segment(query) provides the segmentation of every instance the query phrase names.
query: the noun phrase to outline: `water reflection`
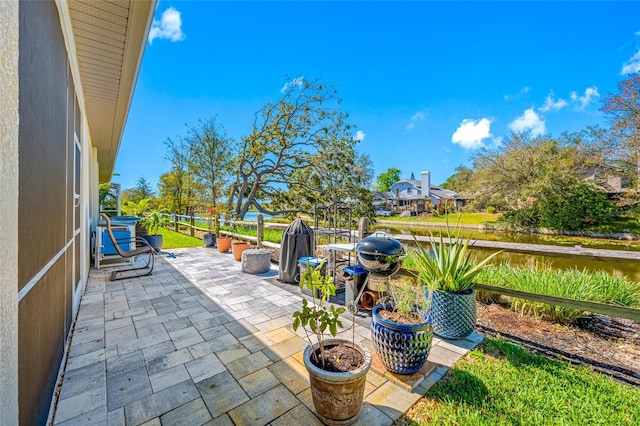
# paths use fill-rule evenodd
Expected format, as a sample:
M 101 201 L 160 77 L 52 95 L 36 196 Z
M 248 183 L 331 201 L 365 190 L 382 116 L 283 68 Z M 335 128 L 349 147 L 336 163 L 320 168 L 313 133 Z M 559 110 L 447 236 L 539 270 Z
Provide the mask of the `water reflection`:
M 503 252 L 493 259 L 492 264 L 507 261 L 515 265 L 522 265 L 533 266 L 541 263 L 562 270 L 574 268 L 581 270 L 586 269 L 590 271 L 602 270 L 618 276 L 627 276 L 631 281 L 640 282 L 640 264 L 625 262 L 601 261 L 597 260 L 556 257 L 528 254 Z M 460 236 L 483 240 L 566 246 L 570 247 L 579 244 L 586 248 L 640 251 L 640 244 L 629 242 L 619 243 L 607 243 L 592 245 L 586 244 L 579 238 L 561 236 L 562 242 L 551 241 L 549 237 L 537 234 L 531 234 L 492 232 L 483 232 L 478 230 L 470 231 L 463 230 Z M 375 229 L 393 234 L 429 236 L 429 228 L 423 226 L 406 228 L 384 226 Z M 491 253 L 489 249 L 474 249 L 472 251 L 487 255 Z M 430 229 L 437 235 L 439 229 Z

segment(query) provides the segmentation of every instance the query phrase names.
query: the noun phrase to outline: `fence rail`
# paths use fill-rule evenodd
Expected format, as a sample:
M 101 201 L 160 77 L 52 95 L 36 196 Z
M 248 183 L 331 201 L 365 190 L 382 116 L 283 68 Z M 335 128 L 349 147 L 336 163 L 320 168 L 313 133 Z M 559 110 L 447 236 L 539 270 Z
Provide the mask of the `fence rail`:
M 474 286 L 478 290 L 494 294 L 523 299 L 531 301 L 560 306 L 567 308 L 615 317 L 628 319 L 636 321 L 640 321 L 640 309 L 632 308 L 624 306 L 608 304 L 597 302 L 579 300 L 528 292 L 491 285 L 478 283 Z M 397 274 L 404 276 L 414 277 L 414 274 L 409 270 L 402 268 Z
M 265 224 L 263 217 L 260 213 L 256 222 L 250 221 L 223 221 L 227 224 L 233 224 L 234 226 L 253 227 L 257 228 L 257 237 L 250 236 L 236 233 L 230 231 L 220 230 L 221 234 L 234 238 L 257 243 L 256 244 L 259 248 L 265 246 L 273 248 L 280 248 L 279 244 L 264 242 L 263 235 L 264 228 L 284 229 L 289 225 L 285 224 Z M 204 232 L 209 232 L 209 227 L 204 227 L 196 226 L 196 219 L 202 222 L 202 218 L 197 218 L 192 215 L 182 215 L 172 214 L 174 232 L 181 232 L 180 227 L 188 228 L 190 236 L 195 237 L 195 231 Z
M 493 294 L 523 299 L 531 301 L 560 306 L 567 308 L 637 321 L 640 321 L 640 309 L 617 305 L 607 304 L 596 302 L 579 300 L 528 292 L 492 285 L 479 283 L 474 287 L 478 290 Z M 262 231 L 265 226 L 269 228 L 282 228 L 288 226 L 284 224 L 265 224 L 259 214 L 257 222 L 234 222 L 234 225 L 251 226 L 257 227 L 258 237 L 249 236 L 221 230 L 221 234 L 256 243 L 258 247 L 280 248 L 279 244 L 262 241 Z M 174 228 L 178 233 L 180 226 L 189 228 L 190 235 L 194 237 L 194 231 L 207 232 L 208 228 L 195 226 L 195 217 L 186 215 L 174 215 Z M 413 272 L 403 268 L 398 271 L 398 275 L 414 277 Z

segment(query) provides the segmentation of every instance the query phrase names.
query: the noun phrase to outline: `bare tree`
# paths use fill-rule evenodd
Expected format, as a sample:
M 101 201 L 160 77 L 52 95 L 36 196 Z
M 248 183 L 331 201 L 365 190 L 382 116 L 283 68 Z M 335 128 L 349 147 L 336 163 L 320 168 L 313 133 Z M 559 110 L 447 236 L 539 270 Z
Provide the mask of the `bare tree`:
M 637 185 L 640 190 L 640 73 L 634 73 L 618 84 L 618 94 L 611 94 L 604 102 L 604 106 L 600 109 L 607 114 L 613 134 L 612 136 L 618 138 L 622 146 L 626 148 L 627 154 L 630 158 L 634 159 L 637 167 Z

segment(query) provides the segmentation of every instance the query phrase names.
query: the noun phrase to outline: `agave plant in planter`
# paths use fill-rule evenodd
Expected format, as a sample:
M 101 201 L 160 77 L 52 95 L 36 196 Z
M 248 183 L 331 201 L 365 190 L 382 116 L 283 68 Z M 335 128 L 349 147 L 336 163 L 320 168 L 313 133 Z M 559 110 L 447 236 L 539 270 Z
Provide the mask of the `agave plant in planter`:
M 452 233 L 448 227 L 446 231 L 448 239 L 446 243 L 442 230 L 437 238 L 432 236 L 429 248 L 425 247 L 414 238 L 417 248 L 409 256 L 410 261 L 413 265 L 418 279 L 425 283 L 432 295 L 430 314 L 432 321 L 433 331 L 437 336 L 448 339 L 459 339 L 468 336 L 474 329 L 476 321 L 475 292 L 475 278 L 499 252 L 494 253 L 479 262 L 474 262 L 469 251 L 470 238 L 460 238 L 460 225 Z
M 301 274 L 300 287 L 306 286 L 312 295 L 318 294 L 318 298 L 313 297 L 313 305 L 306 298 L 302 298 L 302 309 L 294 313 L 293 330 L 303 327 L 309 344 L 304 351 L 303 360 L 309 375 L 313 401 L 316 411 L 325 424 L 349 425 L 355 422 L 361 410 L 367 374 L 371 364 L 371 356 L 367 348 L 352 341 L 335 338 L 339 328 L 343 327 L 340 316 L 346 309 L 328 304 L 329 297 L 335 294 L 335 286 L 330 275 L 323 276 L 321 272 L 324 262 L 314 268 L 308 268 Z M 325 333 L 330 335 L 334 338 L 325 338 Z M 316 343 L 311 339 L 314 334 L 316 338 Z
M 412 374 L 420 370 L 425 363 L 430 352 L 433 338 L 431 320 L 428 314 L 430 299 L 425 296 L 425 291 L 421 283 L 404 276 L 400 282 L 391 282 L 389 286 L 391 291 L 394 303 L 376 305 L 372 311 L 372 319 L 371 334 L 374 347 L 382 363 L 389 371 L 399 374 Z

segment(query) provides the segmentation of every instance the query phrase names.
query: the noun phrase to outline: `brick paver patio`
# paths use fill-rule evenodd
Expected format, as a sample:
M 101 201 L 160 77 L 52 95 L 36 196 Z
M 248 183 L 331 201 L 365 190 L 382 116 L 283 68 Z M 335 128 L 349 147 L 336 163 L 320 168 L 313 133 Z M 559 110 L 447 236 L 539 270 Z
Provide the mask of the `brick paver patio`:
M 193 248 L 170 250 L 176 256 L 158 255 L 155 271 L 151 276 L 110 282 L 110 269 L 92 270 L 75 325 L 59 398 L 52 403 L 56 408 L 54 420 L 55 425 L 89 424 L 102 425 L 312 425 L 321 424 L 314 412 L 308 378 L 301 356 L 306 344 L 303 331 L 293 332 L 290 315 L 299 308 L 302 295 L 298 287 L 277 282 L 277 268 L 260 275 L 244 274 L 230 253 L 221 255 L 214 249 Z M 420 373 L 408 378 L 387 373 L 375 359 L 367 378 L 363 409 L 356 425 L 389 425 L 399 418 L 469 350 L 483 339 L 476 333 L 462 341 L 442 341 L 436 338 L 427 364 Z M 343 319 L 347 339 L 353 335 L 374 353 L 366 318 L 357 318 L 353 326 L 347 314 Z

